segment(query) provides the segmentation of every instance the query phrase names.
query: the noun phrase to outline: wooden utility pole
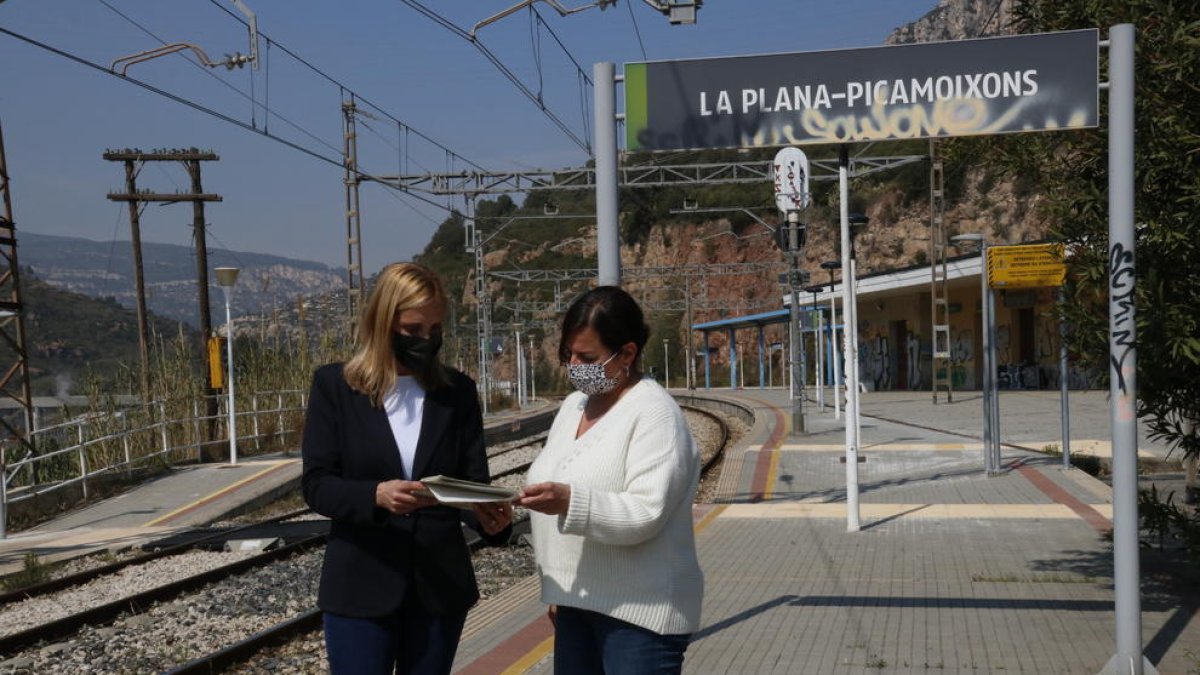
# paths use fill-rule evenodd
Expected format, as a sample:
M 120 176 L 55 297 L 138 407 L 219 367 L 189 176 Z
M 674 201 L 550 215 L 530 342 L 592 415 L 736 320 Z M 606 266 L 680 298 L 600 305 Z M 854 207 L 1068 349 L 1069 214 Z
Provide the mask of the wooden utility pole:
M 142 251 L 140 235 L 140 205 L 136 202 L 130 202 L 129 211 L 136 297 L 136 312 L 138 327 L 141 396 L 143 401 L 150 401 L 149 362 L 149 339 L 148 316 L 146 306 Z M 125 160 L 126 194 L 137 195 L 136 178 L 142 164 L 133 160 Z
M 192 148 L 146 152 L 137 149 L 105 152 L 103 156 L 105 160 L 126 162 L 127 193 L 110 193 L 107 199 L 129 203 L 137 284 L 139 321 L 145 312 L 144 288 L 141 279 L 140 229 L 137 216 L 141 204 L 150 202 L 167 203 L 191 202 L 193 206 L 193 224 L 197 266 L 199 317 L 200 336 L 198 345 L 202 374 L 210 371 L 208 343 L 212 330 L 209 301 L 206 229 L 204 202 L 222 202 L 222 196 L 202 191 L 200 161 L 215 161 L 220 159 L 215 153 Z M 132 165 L 149 161 L 179 161 L 185 166 L 191 179 L 191 193 L 172 193 L 138 192 L 130 174 Z M 217 400 L 211 387 L 205 384 L 206 395 L 207 441 L 212 439 L 216 429 Z M 215 459 L 204 445 L 201 454 L 201 459 L 208 462 Z M 148 398 L 148 376 L 144 376 L 143 385 L 145 389 L 144 398 Z M 148 328 L 143 324 L 141 340 L 148 334 Z M 143 366 L 143 372 L 149 374 L 148 364 Z

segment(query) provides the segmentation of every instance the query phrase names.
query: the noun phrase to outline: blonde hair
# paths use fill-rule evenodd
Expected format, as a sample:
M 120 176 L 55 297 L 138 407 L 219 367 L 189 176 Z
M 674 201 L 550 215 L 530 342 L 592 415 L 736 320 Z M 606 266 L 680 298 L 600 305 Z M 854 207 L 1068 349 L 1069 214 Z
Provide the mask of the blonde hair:
M 395 359 L 391 344 L 394 322 L 400 312 L 438 302 L 447 305 L 447 297 L 441 280 L 433 270 L 416 263 L 393 263 L 383 268 L 377 277 L 369 297 L 360 314 L 357 353 L 345 364 L 344 373 L 347 384 L 354 390 L 367 395 L 375 406 L 381 407 L 383 399 L 395 384 Z M 426 391 L 447 385 L 449 381 L 446 369 L 436 360 L 427 371 L 414 373 L 414 377 Z

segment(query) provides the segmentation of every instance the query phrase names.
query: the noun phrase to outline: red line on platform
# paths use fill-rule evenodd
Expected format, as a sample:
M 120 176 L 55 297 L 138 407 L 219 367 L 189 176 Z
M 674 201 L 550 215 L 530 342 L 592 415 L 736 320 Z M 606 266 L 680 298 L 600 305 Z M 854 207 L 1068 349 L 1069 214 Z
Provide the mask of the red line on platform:
M 1035 467 L 1025 464 L 1024 460 L 1018 460 L 1009 466 L 1014 468 L 1042 492 L 1055 502 L 1064 505 L 1069 508 L 1100 533 L 1108 533 L 1112 528 L 1112 523 L 1090 505 L 1076 498 L 1039 471 Z
M 530 652 L 553 634 L 553 626 L 544 613 L 539 617 L 461 670 L 457 671 L 458 675 L 493 675 L 504 671 Z
M 767 490 L 771 463 L 773 455 L 778 449 L 786 435 L 785 420 L 781 410 L 775 406 L 768 404 L 775 418 L 774 428 L 770 436 L 758 452 L 751 487 L 750 503 L 758 503 L 762 501 Z

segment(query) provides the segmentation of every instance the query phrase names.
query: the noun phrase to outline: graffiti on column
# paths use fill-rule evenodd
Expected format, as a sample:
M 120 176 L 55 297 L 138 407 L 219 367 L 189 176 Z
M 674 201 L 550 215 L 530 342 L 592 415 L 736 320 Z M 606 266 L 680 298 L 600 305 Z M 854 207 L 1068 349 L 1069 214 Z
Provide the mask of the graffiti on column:
M 1115 311 L 1112 317 L 1112 329 L 1111 336 L 1112 352 L 1110 356 L 1112 369 L 1118 388 L 1122 394 L 1128 394 L 1123 365 L 1134 347 L 1134 326 L 1133 322 L 1134 304 L 1134 251 L 1127 251 L 1121 243 L 1113 243 L 1110 255 L 1110 312 L 1115 306 Z

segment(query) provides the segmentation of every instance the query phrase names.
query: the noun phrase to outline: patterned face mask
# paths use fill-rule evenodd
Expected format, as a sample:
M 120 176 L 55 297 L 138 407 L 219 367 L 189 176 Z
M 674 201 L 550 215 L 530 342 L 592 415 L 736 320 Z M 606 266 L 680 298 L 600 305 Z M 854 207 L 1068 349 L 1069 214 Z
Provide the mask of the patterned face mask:
M 587 395 L 605 394 L 614 390 L 620 382 L 619 378 L 606 376 L 604 368 L 619 352 L 614 352 L 607 360 L 601 363 L 566 364 L 568 378 L 573 387 Z

